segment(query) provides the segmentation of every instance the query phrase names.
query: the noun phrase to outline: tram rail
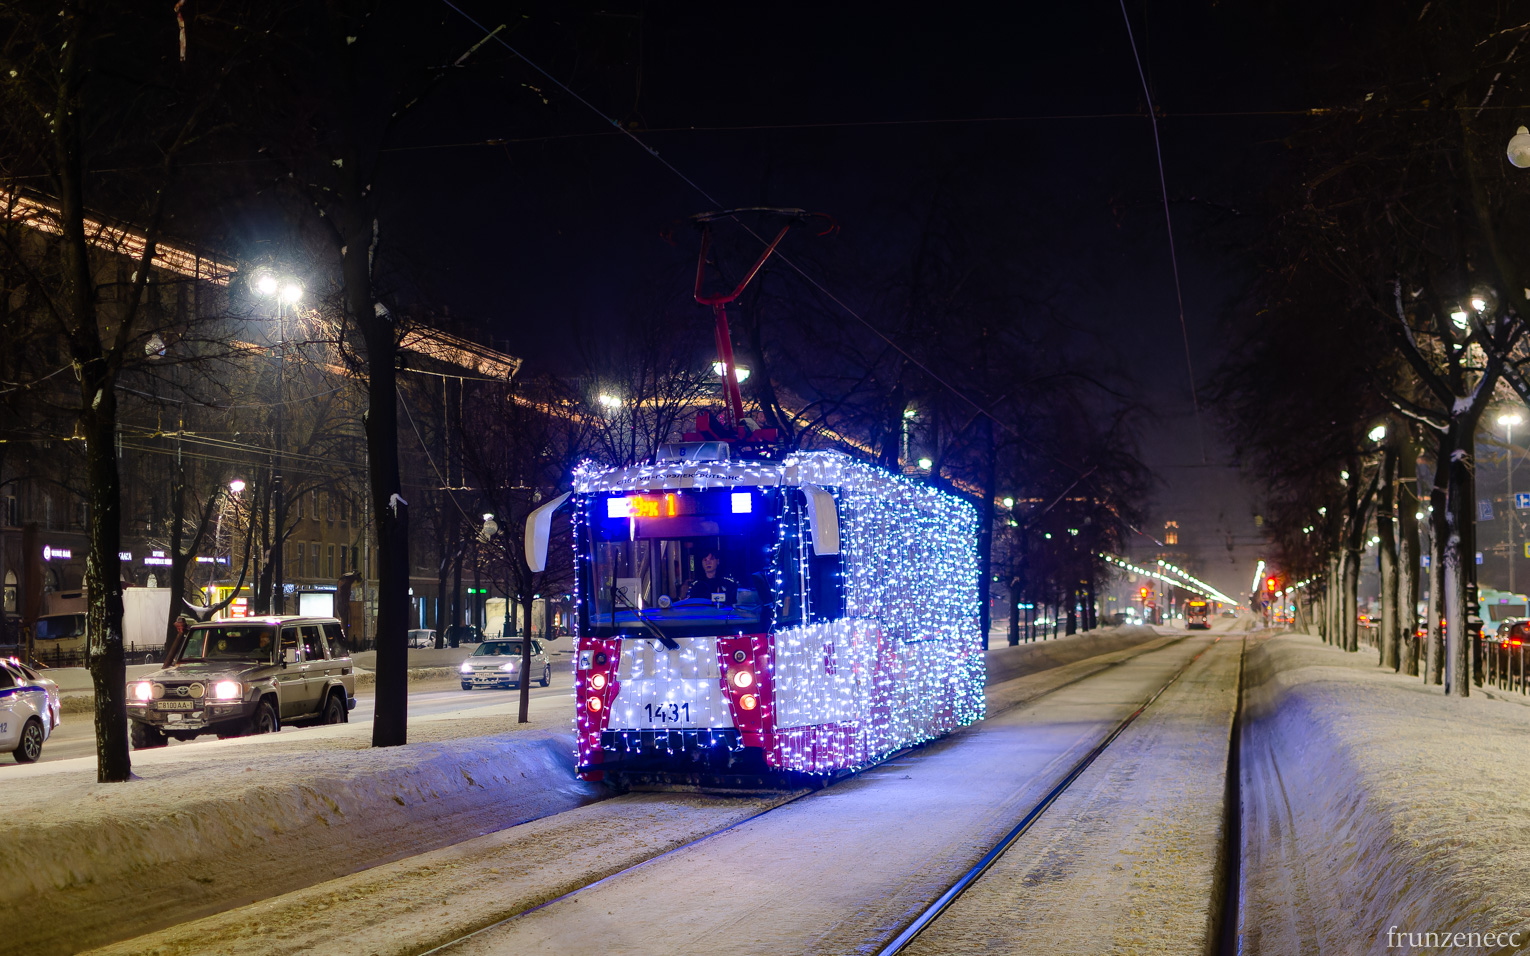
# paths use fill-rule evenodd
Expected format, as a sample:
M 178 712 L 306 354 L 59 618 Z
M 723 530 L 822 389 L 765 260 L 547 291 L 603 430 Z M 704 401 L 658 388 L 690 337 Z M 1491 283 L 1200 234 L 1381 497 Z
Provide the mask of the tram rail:
M 1209 644 L 1195 655 L 1137 708 L 1125 717 L 1094 747 L 1077 760 L 1065 775 L 972 867 L 963 874 L 889 942 L 877 952 L 877 956 L 894 956 L 905 951 L 919 935 L 937 920 L 1012 847 L 1111 745 L 1119 736 L 1202 657 L 1222 639 L 1218 634 Z
M 1224 636 L 1218 634 L 1140 705 L 1114 726 L 1100 742 L 1078 760 L 1061 779 L 992 849 L 877 954 L 883 956 L 901 952 L 1004 854 L 1117 738 L 1134 721 Z M 705 842 L 742 827 L 818 791 L 821 787 L 808 787 L 781 794 L 784 798 L 737 822 L 543 902 L 467 932 L 416 954 L 422 956 L 449 953 L 462 944 L 538 911 L 634 873 Z M 1028 705 L 1137 659 L 1137 654 L 1110 662 L 1001 709 L 1007 710 Z M 874 766 L 883 766 L 925 745 L 921 744 L 896 752 Z M 1153 649 L 1160 651 L 1179 644 L 1196 634 L 1187 634 Z M 861 772 L 857 771 L 836 775 L 824 786 L 832 786 Z

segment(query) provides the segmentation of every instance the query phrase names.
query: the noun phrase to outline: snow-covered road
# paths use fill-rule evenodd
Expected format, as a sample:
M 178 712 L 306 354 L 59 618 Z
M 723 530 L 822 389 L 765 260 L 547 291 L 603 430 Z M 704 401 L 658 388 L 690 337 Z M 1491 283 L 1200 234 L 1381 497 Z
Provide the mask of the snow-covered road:
M 501 706 L 508 699 L 518 699 L 519 691 L 499 689 L 464 691 L 454 678 L 439 678 L 432 681 L 411 684 L 408 707 L 411 720 L 457 711 Z M 60 727 L 45 743 L 40 763 L 84 758 L 94 760 L 95 742 L 92 714 L 66 714 Z M 566 666 L 555 668 L 549 688 L 533 686 L 529 693 L 534 700 L 554 696 L 566 698 L 571 694 L 571 677 Z M 369 688 L 357 690 L 357 708 L 349 714 L 350 723 L 371 723 L 375 706 L 375 692 Z M 171 740 L 167 748 L 179 748 L 217 741 L 216 735 L 207 735 L 186 742 Z M 304 728 L 285 726 L 280 733 L 290 735 L 304 733 Z M 10 766 L 0 762 L 0 788 Z
M 1056 690 L 1033 705 L 1014 708 L 958 734 L 877 767 L 856 778 L 514 919 L 449 949 L 453 955 L 558 951 L 570 955 L 709 953 L 752 954 L 861 952 L 890 938 L 979 859 L 1089 750 L 1213 639 L 1197 634 Z
M 1083 640 L 1015 649 L 1032 658 L 1028 674 L 990 688 L 989 721 L 662 857 L 658 855 L 758 812 L 766 801 L 649 794 L 623 796 L 129 941 L 107 952 L 416 953 L 580 887 L 586 889 L 490 930 L 461 947 L 462 952 L 849 952 L 893 932 L 985 851 L 1068 766 L 1212 639 L 1206 635 L 1153 637 L 1139 632 L 1129 639 L 1095 637 L 1091 657 Z M 651 862 L 594 886 L 588 884 L 646 860 Z

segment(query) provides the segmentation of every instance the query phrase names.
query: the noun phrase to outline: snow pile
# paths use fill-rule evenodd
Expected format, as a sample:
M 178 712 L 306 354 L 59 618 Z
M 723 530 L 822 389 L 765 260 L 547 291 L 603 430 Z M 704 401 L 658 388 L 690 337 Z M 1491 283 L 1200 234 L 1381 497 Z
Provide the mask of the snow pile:
M 1423 952 L 1444 945 L 1459 954 L 1530 952 L 1530 747 L 1530 709 L 1523 698 L 1475 689 L 1469 699 L 1450 698 L 1412 678 L 1379 670 L 1373 653 L 1345 654 L 1303 634 L 1251 640 L 1247 664 L 1242 769 L 1244 851 L 1240 950 L 1246 954 Z M 1455 933 L 1503 934 L 1493 946 Z M 1434 946 L 1425 945 L 1424 933 L 1436 933 Z
M 257 899 L 582 805 L 600 796 L 595 788 L 572 777 L 572 736 L 543 730 L 371 750 L 346 724 L 303 735 L 301 749 L 281 746 L 281 736 L 240 742 L 242 747 L 213 744 L 162 751 L 134 762 L 140 778 L 128 784 L 104 785 L 81 781 L 79 772 L 8 781 L 0 795 L 9 805 L 0 830 L 0 909 L 8 913 L 6 950 L 65 953 L 187 918 Z

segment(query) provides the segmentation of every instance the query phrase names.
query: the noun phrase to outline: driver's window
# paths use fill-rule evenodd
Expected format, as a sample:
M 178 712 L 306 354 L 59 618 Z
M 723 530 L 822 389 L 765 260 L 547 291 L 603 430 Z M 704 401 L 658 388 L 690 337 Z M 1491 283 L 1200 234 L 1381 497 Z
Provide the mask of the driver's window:
M 284 627 L 281 633 L 280 660 L 289 663 L 297 661 L 298 643 L 298 629 L 294 627 Z

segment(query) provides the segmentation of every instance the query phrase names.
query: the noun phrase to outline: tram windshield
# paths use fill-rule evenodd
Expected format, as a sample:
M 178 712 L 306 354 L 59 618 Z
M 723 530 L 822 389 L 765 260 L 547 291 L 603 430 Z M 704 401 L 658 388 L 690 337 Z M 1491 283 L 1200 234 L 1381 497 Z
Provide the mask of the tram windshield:
M 592 635 L 609 635 L 658 629 L 667 636 L 678 636 L 756 631 L 768 626 L 773 560 L 777 539 L 770 489 L 718 490 L 634 493 L 593 498 L 589 509 L 593 556 L 590 595 L 586 596 L 588 619 Z

